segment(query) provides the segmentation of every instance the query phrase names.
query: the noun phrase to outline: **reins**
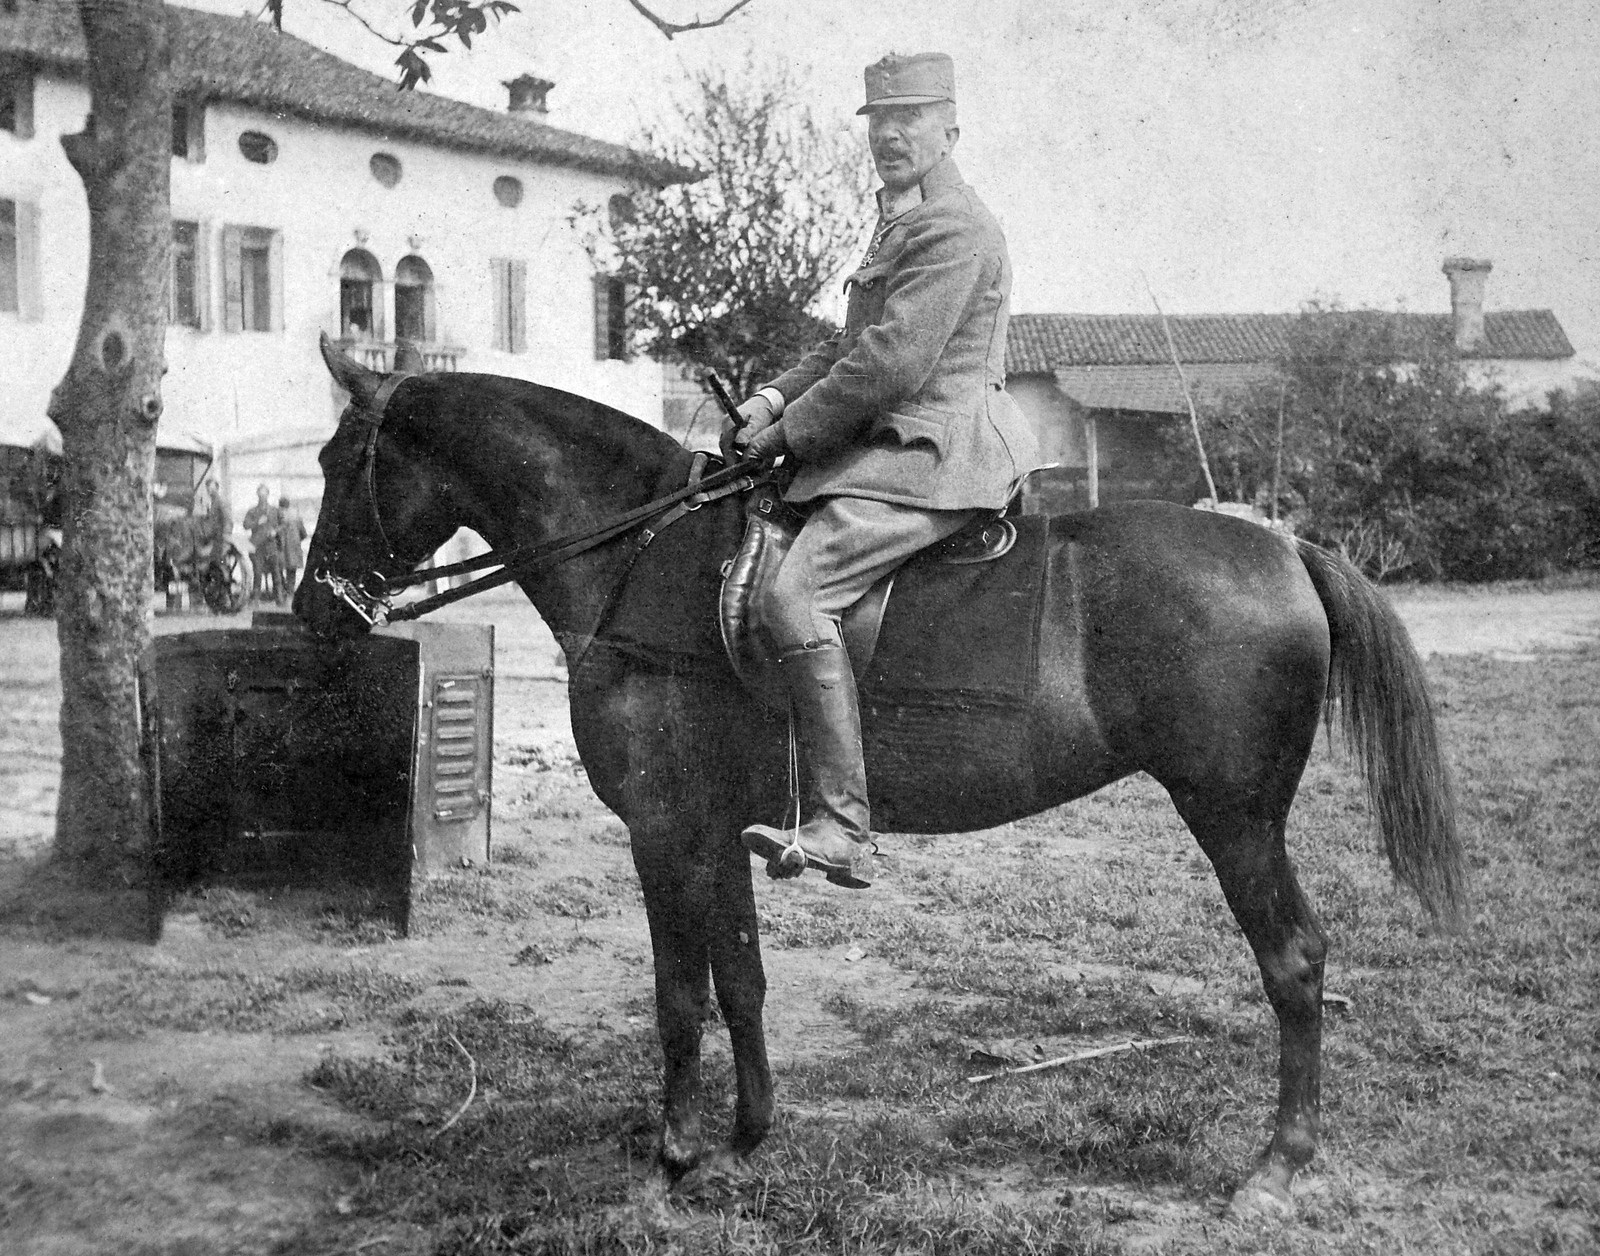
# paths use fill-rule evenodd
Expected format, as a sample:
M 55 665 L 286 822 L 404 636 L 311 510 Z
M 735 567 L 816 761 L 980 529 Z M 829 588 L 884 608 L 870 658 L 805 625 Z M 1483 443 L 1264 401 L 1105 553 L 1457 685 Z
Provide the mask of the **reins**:
M 454 563 L 418 569 L 392 578 L 374 570 L 375 582 L 350 580 L 323 569 L 313 575 L 370 625 L 414 620 L 444 606 L 565 562 L 638 528 L 640 537 L 605 605 L 600 621 L 587 637 L 591 641 L 610 614 L 636 559 L 657 535 L 689 513 L 710 502 L 754 488 L 771 470 L 757 460 L 742 461 L 704 476 L 709 455 L 695 453 L 686 485 L 655 497 L 640 506 L 579 531 L 536 544 L 497 550 Z M 383 527 L 376 497 L 375 470 L 377 440 L 386 407 L 397 389 L 410 375 L 391 375 L 374 395 L 361 475 L 377 535 L 391 560 L 399 561 Z M 489 568 L 500 568 L 463 585 L 396 608 L 389 599 L 409 587 Z

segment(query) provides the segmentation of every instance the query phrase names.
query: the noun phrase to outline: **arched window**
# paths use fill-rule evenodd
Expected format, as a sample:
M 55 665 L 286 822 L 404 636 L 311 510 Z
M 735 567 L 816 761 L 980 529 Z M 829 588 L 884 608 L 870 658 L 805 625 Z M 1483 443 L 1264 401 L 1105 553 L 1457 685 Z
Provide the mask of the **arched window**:
M 347 339 L 381 340 L 380 311 L 376 297 L 382 278 L 381 269 L 373 255 L 361 249 L 353 249 L 345 254 L 340 264 L 340 316 L 341 336 Z
M 417 342 L 431 342 L 436 340 L 433 275 L 427 263 L 418 256 L 410 255 L 401 259 L 396 268 L 395 277 L 395 335 L 397 339 L 405 339 Z

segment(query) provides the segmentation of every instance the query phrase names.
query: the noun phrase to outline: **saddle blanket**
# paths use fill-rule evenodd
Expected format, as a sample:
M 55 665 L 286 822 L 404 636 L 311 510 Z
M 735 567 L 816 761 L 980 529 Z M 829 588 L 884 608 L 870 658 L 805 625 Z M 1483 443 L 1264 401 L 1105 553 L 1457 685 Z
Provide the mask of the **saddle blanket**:
M 955 565 L 932 558 L 914 558 L 897 572 L 885 610 L 874 656 L 861 680 L 862 695 L 888 702 L 925 703 L 941 694 L 944 699 L 1025 704 L 1033 695 L 1038 669 L 1039 632 L 1045 597 L 1049 531 L 1048 516 L 1013 516 L 1018 535 L 1014 547 L 997 560 Z

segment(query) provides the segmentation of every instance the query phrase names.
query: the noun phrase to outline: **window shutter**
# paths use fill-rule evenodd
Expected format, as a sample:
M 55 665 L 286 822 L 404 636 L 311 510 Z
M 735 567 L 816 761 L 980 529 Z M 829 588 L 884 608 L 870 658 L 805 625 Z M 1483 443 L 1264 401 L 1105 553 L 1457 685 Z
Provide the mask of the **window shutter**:
M 206 106 L 202 100 L 193 100 L 188 103 L 188 161 L 196 163 L 205 162 L 205 128 Z
M 604 275 L 595 275 L 592 279 L 593 289 L 594 355 L 597 360 L 608 360 L 610 356 L 610 278 Z
M 194 283 L 195 287 L 195 306 L 198 317 L 198 329 L 203 332 L 213 331 L 211 271 L 210 261 L 214 228 L 211 222 L 202 220 L 197 225 Z
M 527 348 L 526 307 L 526 292 L 527 264 L 525 260 L 514 260 L 509 263 L 510 327 L 510 351 L 514 353 L 525 353 Z
M 635 285 L 618 283 L 616 287 L 620 290 L 623 300 L 621 358 L 626 361 L 634 360 L 634 347 L 627 311 L 632 309 L 638 295 L 638 289 Z
M 34 85 L 33 74 L 25 67 L 18 65 L 0 66 L 0 74 L 6 82 L 0 83 L 0 91 L 11 92 L 12 118 L 11 132 L 19 139 L 29 139 L 34 135 L 33 107 Z
M 43 315 L 42 304 L 40 227 L 39 207 L 36 203 L 16 200 L 17 257 L 18 269 L 18 315 L 21 320 L 32 322 L 40 321 Z
M 233 226 L 225 226 L 222 233 L 224 296 L 224 329 L 229 332 L 243 331 L 244 321 L 242 270 L 242 245 L 243 229 Z
M 509 307 L 510 279 L 510 263 L 502 259 L 492 259 L 492 289 L 494 301 L 494 331 L 493 348 L 500 351 L 508 351 L 510 344 Z
M 283 232 L 274 229 L 269 236 L 270 314 L 270 328 L 274 331 L 283 331 L 285 326 L 283 263 Z

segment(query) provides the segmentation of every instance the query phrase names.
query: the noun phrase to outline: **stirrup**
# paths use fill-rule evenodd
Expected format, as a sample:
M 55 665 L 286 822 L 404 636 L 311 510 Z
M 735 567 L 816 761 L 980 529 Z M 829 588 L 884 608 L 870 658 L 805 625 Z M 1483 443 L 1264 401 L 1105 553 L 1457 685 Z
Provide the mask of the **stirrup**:
M 871 883 L 852 874 L 851 866 L 829 863 L 807 852 L 799 840 L 798 831 L 794 830 L 787 844 L 779 846 L 779 841 L 765 833 L 753 832 L 747 829 L 741 837 L 744 846 L 753 854 L 766 859 L 767 875 L 773 879 L 788 879 L 799 875 L 807 868 L 823 872 L 828 881 L 843 888 L 856 889 L 869 888 Z M 759 826 L 770 830 L 772 826 Z

